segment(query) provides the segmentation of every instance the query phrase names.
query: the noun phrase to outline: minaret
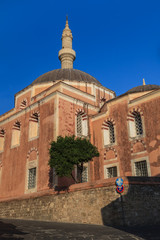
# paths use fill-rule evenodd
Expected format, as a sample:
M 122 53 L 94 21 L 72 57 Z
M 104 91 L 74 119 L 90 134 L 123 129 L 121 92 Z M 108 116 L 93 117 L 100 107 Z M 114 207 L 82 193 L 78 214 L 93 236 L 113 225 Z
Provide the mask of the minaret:
M 59 52 L 58 56 L 61 62 L 61 68 L 64 69 L 72 69 L 73 67 L 73 61 L 75 60 L 76 54 L 74 50 L 72 48 L 72 42 L 73 38 L 71 30 L 69 29 L 68 20 L 68 15 L 66 18 L 66 24 L 62 34 L 62 48 Z
M 143 85 L 146 85 L 145 80 L 143 77 Z

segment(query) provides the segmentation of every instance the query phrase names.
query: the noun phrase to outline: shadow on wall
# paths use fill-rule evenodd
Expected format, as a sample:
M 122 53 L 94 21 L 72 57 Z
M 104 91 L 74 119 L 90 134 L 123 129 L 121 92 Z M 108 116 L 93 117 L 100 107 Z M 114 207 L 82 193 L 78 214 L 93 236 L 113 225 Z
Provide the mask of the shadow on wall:
M 127 194 L 121 195 L 117 199 L 101 209 L 103 224 L 109 226 L 115 227 L 119 229 L 130 229 L 129 232 L 133 232 L 135 226 L 138 233 L 138 227 L 139 225 L 141 230 L 143 226 L 145 230 L 151 230 L 155 226 L 160 224 L 160 176 L 156 177 L 127 177 L 128 183 L 124 184 L 124 188 L 128 189 Z M 149 229 L 144 227 L 146 226 L 151 226 Z M 116 185 L 115 188 L 116 191 Z
M 139 225 L 139 226 L 154 225 L 160 224 L 160 176 L 156 177 L 127 177 L 128 184 L 124 185 L 126 189 L 128 188 L 127 194 L 121 196 L 114 201 L 109 204 L 101 209 L 103 224 L 108 226 L 117 227 L 127 227 L 125 226 L 131 227 Z M 116 191 L 116 186 L 115 189 Z
M 16 226 L 12 224 L 8 223 L 7 223 L 0 221 L 0 238 L 1 240 L 6 239 L 17 239 L 21 240 L 24 239 L 24 235 L 28 234 L 23 232 L 22 232 L 16 229 Z M 17 236 L 17 235 L 21 235 L 22 236 Z
M 128 188 L 127 194 L 121 196 L 103 208 L 101 210 L 102 218 L 104 225 L 117 226 L 125 226 L 123 225 L 131 226 L 138 225 L 155 224 L 160 223 L 160 177 L 127 177 L 129 183 L 124 185 L 125 188 Z M 116 191 L 116 185 L 115 188 Z

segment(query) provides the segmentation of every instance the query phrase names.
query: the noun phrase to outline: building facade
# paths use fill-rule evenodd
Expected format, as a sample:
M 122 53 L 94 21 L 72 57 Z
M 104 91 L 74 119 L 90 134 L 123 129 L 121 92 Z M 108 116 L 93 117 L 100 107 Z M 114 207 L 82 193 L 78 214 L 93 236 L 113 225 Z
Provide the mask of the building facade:
M 79 70 L 73 69 L 73 62 L 76 56 L 75 52 L 72 48 L 72 34 L 68 24 L 68 20 L 66 20 L 66 25 L 62 35 L 62 48 L 59 52 L 59 58 L 61 62 L 61 69 L 53 70 L 42 75 L 35 80 L 27 87 L 19 92 L 15 96 L 15 108 L 0 116 L 0 200 L 12 199 L 47 192 L 52 186 L 68 186 L 74 183 L 68 178 L 59 178 L 53 170 L 48 167 L 50 142 L 57 139 L 58 136 L 74 135 L 89 138 L 92 143 L 97 146 L 101 156 L 95 158 L 85 166 L 82 176 L 82 182 L 92 182 L 99 181 L 118 176 L 160 176 L 160 112 L 158 107 L 160 102 L 160 86 L 154 85 L 143 85 L 132 89 L 117 98 L 115 92 L 101 85 L 99 81 L 90 75 Z M 75 177 L 77 172 L 75 168 Z

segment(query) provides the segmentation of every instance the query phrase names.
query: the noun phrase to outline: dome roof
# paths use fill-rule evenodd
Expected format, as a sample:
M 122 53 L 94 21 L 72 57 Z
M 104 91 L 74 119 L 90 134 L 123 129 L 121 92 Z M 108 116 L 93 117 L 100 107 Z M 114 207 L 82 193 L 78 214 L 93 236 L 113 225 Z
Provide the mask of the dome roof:
M 149 91 L 153 90 L 160 89 L 160 86 L 158 85 L 153 85 L 147 84 L 149 85 L 143 85 L 135 87 L 127 91 L 126 94 L 133 93 L 142 92 Z
M 40 76 L 32 82 L 32 85 L 37 84 L 51 82 L 56 82 L 58 80 L 63 80 L 76 81 L 90 83 L 95 83 L 99 85 L 101 85 L 101 84 L 97 79 L 86 73 L 82 71 L 74 69 L 57 69 L 48 72 Z

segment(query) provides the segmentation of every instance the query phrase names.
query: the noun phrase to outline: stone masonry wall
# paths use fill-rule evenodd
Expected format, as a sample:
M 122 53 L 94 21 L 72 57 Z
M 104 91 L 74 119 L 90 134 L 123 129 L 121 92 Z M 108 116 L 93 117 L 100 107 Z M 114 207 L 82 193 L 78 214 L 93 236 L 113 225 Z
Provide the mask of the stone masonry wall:
M 70 189 L 69 192 L 52 194 L 47 196 L 41 196 L 34 198 L 23 199 L 1 202 L 0 203 L 0 218 L 12 218 L 27 219 L 42 220 L 60 222 L 81 223 L 106 225 L 115 226 L 115 225 L 119 226 L 124 224 L 131 225 L 141 225 L 159 223 L 160 221 L 160 178 L 145 178 L 145 182 L 140 179 L 135 177 L 132 177 L 125 180 L 125 191 L 121 200 L 119 193 L 115 192 L 116 187 L 114 178 L 113 182 L 97 184 L 94 188 L 88 184 L 88 188 L 85 185 L 85 189 Z

